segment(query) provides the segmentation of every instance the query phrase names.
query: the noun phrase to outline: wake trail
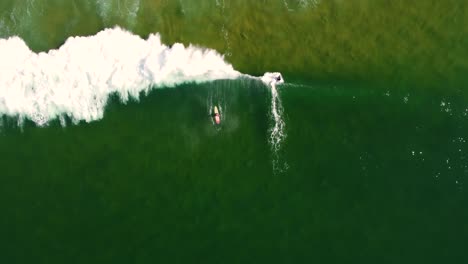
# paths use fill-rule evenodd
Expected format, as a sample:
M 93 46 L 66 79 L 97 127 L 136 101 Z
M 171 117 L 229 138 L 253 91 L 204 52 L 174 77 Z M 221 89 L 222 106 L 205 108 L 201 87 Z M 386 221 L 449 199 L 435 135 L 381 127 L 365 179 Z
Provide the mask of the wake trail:
M 283 159 L 281 154 L 282 148 L 282 144 L 287 137 L 286 130 L 285 131 L 286 125 L 283 116 L 283 108 L 280 96 L 279 95 L 277 87 L 279 85 L 284 84 L 284 80 L 281 74 L 277 72 L 269 73 L 268 71 L 264 76 L 260 78 L 262 82 L 270 87 L 271 95 L 271 108 L 270 112 L 273 123 L 271 128 L 269 130 L 269 142 L 271 147 L 273 159 L 272 160 L 273 169 L 274 173 L 280 173 L 285 171 L 288 169 L 288 165 Z

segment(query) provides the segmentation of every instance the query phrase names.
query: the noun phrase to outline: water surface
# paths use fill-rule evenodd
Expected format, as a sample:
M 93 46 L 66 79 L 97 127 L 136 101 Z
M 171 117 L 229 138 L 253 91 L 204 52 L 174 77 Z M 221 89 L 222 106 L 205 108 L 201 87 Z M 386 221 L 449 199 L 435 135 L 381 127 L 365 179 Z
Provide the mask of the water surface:
M 0 46 L 4 43 L 0 73 L 0 169 L 0 239 L 1 263 L 271 263 L 465 263 L 468 257 L 464 249 L 468 241 L 467 176 L 468 101 L 466 91 L 468 62 L 467 5 L 464 1 L 327 1 L 323 0 L 283 1 L 159 1 L 155 0 L 75 1 L 6 0 L 0 3 Z M 278 86 L 278 105 L 284 125 L 284 139 L 276 150 L 269 138 L 274 127 L 271 86 L 241 74 L 256 76 L 275 71 L 282 73 L 286 83 Z M 127 42 L 110 45 L 92 39 L 101 30 L 119 31 L 116 26 L 128 31 Z M 160 44 L 147 40 L 159 33 L 168 54 L 184 54 L 181 58 L 165 56 L 158 69 L 144 50 L 158 50 Z M 219 128 L 213 125 L 209 109 L 215 104 L 222 106 L 223 122 Z M 183 66 L 199 57 L 201 73 L 192 75 Z M 60 91 L 74 95 L 61 103 L 44 100 Z M 55 49 L 69 50 L 56 56 L 66 67 L 51 59 Z M 50 118 L 44 124 L 34 118 L 37 111 Z M 72 36 L 84 36 L 90 47 L 77 40 L 66 42 Z M 83 50 L 113 54 L 95 58 Z M 167 65 L 182 70 L 160 75 Z M 201 50 L 214 56 L 191 56 Z M 185 54 L 174 42 L 185 43 Z M 124 58 L 136 64 L 125 68 Z M 17 92 L 12 98 L 4 91 Z

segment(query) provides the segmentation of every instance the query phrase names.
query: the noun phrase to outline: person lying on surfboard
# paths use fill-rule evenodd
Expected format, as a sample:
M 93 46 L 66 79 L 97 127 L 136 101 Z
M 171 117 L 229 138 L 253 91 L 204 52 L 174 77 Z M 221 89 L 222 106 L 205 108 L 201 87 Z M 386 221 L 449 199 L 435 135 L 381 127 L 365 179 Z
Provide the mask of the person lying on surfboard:
M 213 112 L 213 116 L 215 123 L 219 125 L 221 120 L 220 119 L 220 114 L 218 110 L 217 106 L 214 106 Z

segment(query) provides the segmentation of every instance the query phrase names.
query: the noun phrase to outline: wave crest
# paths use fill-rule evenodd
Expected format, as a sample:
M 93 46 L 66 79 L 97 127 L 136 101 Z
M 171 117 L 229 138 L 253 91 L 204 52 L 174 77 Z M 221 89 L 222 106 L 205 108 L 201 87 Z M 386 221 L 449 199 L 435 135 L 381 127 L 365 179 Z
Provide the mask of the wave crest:
M 33 53 L 21 38 L 15 37 L 0 40 L 0 101 L 0 115 L 16 116 L 20 119 L 28 118 L 38 125 L 47 124 L 50 120 L 67 115 L 75 122 L 84 121 L 89 122 L 102 118 L 109 95 L 116 93 L 125 104 L 131 97 L 138 100 L 140 92 L 146 92 L 155 87 L 170 87 L 187 82 L 202 82 L 220 79 L 233 79 L 241 75 L 231 65 L 225 62 L 223 56 L 215 51 L 190 45 L 175 44 L 170 47 L 161 43 L 159 34 L 152 34 L 145 40 L 122 29 L 117 27 L 104 30 L 93 36 L 85 37 L 70 37 L 59 49 L 38 53 Z

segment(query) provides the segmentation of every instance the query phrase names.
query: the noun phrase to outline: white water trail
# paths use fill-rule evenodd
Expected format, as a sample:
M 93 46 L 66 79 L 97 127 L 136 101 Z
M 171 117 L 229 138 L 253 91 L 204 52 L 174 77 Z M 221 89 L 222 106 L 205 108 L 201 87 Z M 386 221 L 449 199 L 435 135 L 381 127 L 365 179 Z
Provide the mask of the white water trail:
M 21 38 L 15 37 L 0 40 L 0 116 L 4 115 L 17 117 L 19 126 L 23 124 L 24 119 L 32 120 L 39 126 L 47 125 L 51 120 L 67 116 L 75 123 L 82 121 L 90 122 L 103 118 L 105 106 L 110 95 L 116 93 L 124 104 L 131 98 L 138 100 L 141 92 L 147 92 L 156 87 L 172 87 L 181 83 L 192 82 L 198 83 L 220 79 L 234 79 L 240 76 L 239 72 L 235 71 L 232 66 L 224 61 L 224 57 L 215 51 L 190 45 L 186 47 L 177 43 L 169 47 L 161 43 L 159 34 L 151 35 L 145 40 L 117 27 L 113 29 L 107 29 L 89 37 L 70 37 L 60 49 L 37 53 L 32 52 Z
M 281 74 L 277 72 L 272 73 L 265 73 L 261 80 L 270 87 L 271 93 L 271 116 L 273 120 L 273 126 L 270 130 L 270 136 L 269 140 L 273 155 L 272 164 L 273 162 L 273 169 L 275 173 L 280 173 L 286 171 L 288 168 L 288 164 L 284 161 L 282 161 L 281 154 L 282 144 L 287 136 L 285 131 L 286 125 L 283 118 L 283 108 L 282 104 L 281 99 L 278 92 L 277 85 L 283 84 L 284 80 Z
M 271 114 L 274 120 L 274 125 L 272 129 L 271 127 L 270 141 L 274 150 L 278 152 L 281 147 L 281 144 L 286 137 L 286 134 L 284 133 L 285 123 L 282 117 L 283 109 L 280 97 L 278 95 L 276 84 L 272 82 L 271 87 L 271 93 L 272 97 L 271 104 Z

